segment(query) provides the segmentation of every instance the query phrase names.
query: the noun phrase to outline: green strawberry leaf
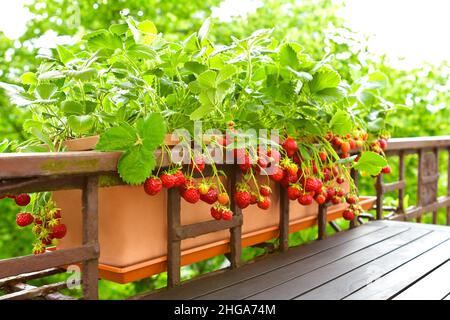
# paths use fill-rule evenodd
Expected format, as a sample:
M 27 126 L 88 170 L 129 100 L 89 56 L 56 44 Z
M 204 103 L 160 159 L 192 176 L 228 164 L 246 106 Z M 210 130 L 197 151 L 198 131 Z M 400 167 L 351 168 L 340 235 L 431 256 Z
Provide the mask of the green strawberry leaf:
M 153 152 L 147 149 L 141 145 L 137 145 L 129 149 L 123 154 L 119 160 L 118 165 L 118 170 L 119 174 L 123 181 L 129 184 L 135 185 L 143 183 L 150 174 L 154 168 L 156 164 L 155 158 Z
M 127 123 L 124 123 L 119 126 L 113 127 L 106 130 L 100 137 L 100 139 L 96 147 L 97 150 L 104 151 L 121 151 L 126 150 L 134 146 L 136 142 L 137 138 L 136 130 L 132 126 Z
M 88 115 L 72 115 L 68 117 L 67 121 L 69 126 L 74 133 L 78 134 L 82 134 L 87 132 L 91 130 L 95 123 L 95 119 L 92 116 Z
M 167 130 L 165 121 L 161 114 L 157 113 L 152 113 L 147 117 L 137 123 L 137 127 L 138 133 L 142 141 L 142 144 L 144 148 L 150 151 L 153 151 L 157 148 L 163 143 L 165 135 Z
M 341 110 L 337 112 L 336 112 L 332 118 L 329 125 L 331 130 L 334 134 L 340 135 L 344 135 L 348 133 L 352 130 L 353 126 L 353 122 L 350 116 L 347 112 Z
M 312 93 L 316 93 L 327 88 L 334 88 L 338 86 L 341 80 L 340 74 L 330 68 L 323 67 L 313 75 L 313 79 L 308 84 L 310 89 Z
M 358 170 L 363 171 L 371 175 L 375 175 L 379 174 L 382 168 L 386 166 L 387 166 L 387 162 L 385 158 L 384 158 L 380 155 L 374 152 L 370 151 L 367 151 L 362 153 L 360 159 L 355 163 L 353 167 Z

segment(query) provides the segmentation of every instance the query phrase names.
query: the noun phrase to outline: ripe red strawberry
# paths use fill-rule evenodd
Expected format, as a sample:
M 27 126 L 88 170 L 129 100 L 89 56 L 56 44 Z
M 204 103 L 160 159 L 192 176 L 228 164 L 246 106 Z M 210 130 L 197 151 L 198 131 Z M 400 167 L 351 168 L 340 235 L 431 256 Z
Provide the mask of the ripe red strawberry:
M 382 138 L 378 140 L 379 145 L 382 150 L 386 150 L 386 149 L 388 145 L 387 140 L 383 138 Z
M 289 137 L 283 142 L 282 146 L 288 156 L 288 157 L 292 157 L 298 149 L 297 143 L 296 142 L 293 138 Z
M 35 220 L 34 218 L 34 223 L 37 225 L 42 225 L 42 220 L 38 218 L 36 218 Z
M 309 192 L 313 191 L 316 192 L 320 192 L 322 188 L 323 185 L 321 180 L 316 178 L 314 178 L 310 177 L 306 179 L 305 184 L 305 190 Z
M 345 193 L 343 189 L 339 188 L 337 188 L 336 193 L 337 196 L 339 197 L 343 197 Z
M 186 178 L 184 174 L 180 169 L 173 174 L 176 177 L 175 186 L 178 187 L 182 185 L 186 182 Z
M 265 197 L 261 199 L 257 202 L 257 206 L 261 209 L 266 210 L 270 207 L 271 203 L 271 201 L 269 197 Z
M 270 196 L 272 192 L 271 187 L 267 185 L 264 185 L 260 187 L 259 191 L 262 196 Z
M 259 156 L 258 161 L 257 159 L 258 168 L 263 169 L 265 169 L 268 165 L 269 162 L 266 156 Z
M 222 219 L 227 221 L 232 219 L 233 215 L 232 211 L 226 208 L 225 208 L 221 210 L 221 217 Z
M 386 167 L 382 168 L 381 172 L 385 174 L 387 174 L 391 173 L 391 168 L 388 164 Z
M 236 191 L 234 195 L 236 203 L 239 208 L 243 209 L 249 206 L 251 202 L 251 196 L 249 192 L 247 191 Z
M 334 188 L 330 186 L 329 185 L 326 189 L 326 195 L 327 199 L 330 199 L 336 195 L 336 192 Z
M 191 168 L 193 167 L 195 172 L 199 173 L 203 171 L 205 168 L 205 163 L 204 156 L 200 154 L 198 154 L 194 156 L 194 162 L 195 163 L 191 164 Z
M 196 187 L 196 183 L 195 180 L 188 178 L 186 178 L 185 182 L 180 186 L 178 188 L 181 194 L 186 190 L 189 188 Z
M 278 164 L 280 162 L 281 156 L 280 152 L 278 150 L 274 149 L 270 149 L 269 151 L 268 149 L 267 156 L 268 156 L 271 163 L 274 164 Z
M 206 194 L 201 194 L 200 192 L 200 199 L 205 202 L 209 204 L 211 204 L 215 203 L 218 199 L 218 193 L 216 189 L 214 188 L 210 188 Z
M 336 182 L 339 184 L 343 184 L 345 180 L 344 179 L 344 178 L 339 176 L 339 177 L 336 178 Z
M 67 232 L 67 228 L 65 224 L 61 224 L 61 223 L 57 225 L 56 225 L 52 228 L 51 237 L 57 239 L 61 239 L 65 236 Z
M 20 194 L 15 197 L 15 201 L 18 206 L 27 206 L 30 202 L 31 199 L 29 195 L 27 194 Z
M 32 214 L 28 212 L 23 212 L 16 215 L 16 224 L 21 227 L 24 227 L 29 225 L 34 222 L 34 218 Z
M 212 208 L 211 206 L 210 212 L 211 216 L 216 220 L 220 220 L 222 218 L 222 214 L 218 207 L 217 206 L 213 206 Z
M 346 220 L 350 221 L 354 219 L 355 217 L 355 215 L 353 211 L 349 209 L 345 209 L 347 210 L 344 210 L 343 214 L 343 218 Z
M 222 193 L 218 195 L 218 202 L 222 205 L 227 205 L 229 202 L 229 197 L 227 193 Z
M 252 160 L 250 156 L 251 155 L 245 154 L 243 158 L 239 159 L 239 162 L 237 163 L 241 163 L 239 165 L 240 169 L 244 172 L 247 172 L 250 168 L 251 170 L 252 164 Z
M 181 195 L 187 202 L 192 203 L 197 203 L 200 199 L 200 194 L 198 189 L 193 187 L 189 188 L 187 188 Z
M 177 181 L 177 177 L 171 174 L 165 173 L 163 173 L 160 177 L 162 184 L 165 188 L 169 189 L 175 187 L 175 185 Z
M 331 202 L 334 204 L 338 204 L 341 203 L 341 198 L 338 196 L 334 196 L 331 198 Z
M 332 144 L 337 147 L 340 147 L 342 143 L 342 140 L 340 138 L 336 137 L 334 137 L 332 141 Z
M 278 182 L 282 180 L 284 176 L 284 171 L 278 166 L 277 166 L 273 168 L 273 171 L 271 175 L 270 174 L 270 178 L 274 181 Z
M 314 198 L 316 202 L 320 205 L 326 202 L 327 199 L 325 195 L 321 194 L 319 194 L 314 197 Z
M 352 150 L 356 148 L 356 142 L 355 140 L 350 138 L 348 141 L 350 148 L 350 150 Z
M 320 151 L 319 154 L 319 158 L 320 158 L 322 162 L 326 161 L 327 157 L 327 153 L 324 151 Z
M 144 191 L 149 195 L 153 196 L 160 192 L 162 189 L 163 185 L 161 179 L 157 177 L 151 177 L 147 179 L 146 180 L 144 184 Z
M 312 195 L 308 193 L 305 193 L 299 196 L 301 197 L 298 198 L 298 202 L 302 205 L 306 206 L 312 204 L 313 200 L 313 196 Z
M 293 183 L 297 182 L 298 178 L 296 173 L 295 175 L 288 172 L 285 172 L 285 177 L 289 183 Z
M 355 196 L 351 195 L 347 195 L 346 200 L 347 203 L 350 204 L 355 204 L 357 202 L 357 198 Z
M 54 240 L 50 237 L 43 239 L 41 241 L 42 244 L 48 246 L 52 244 L 52 240 Z
M 296 184 L 289 186 L 287 189 L 288 198 L 291 200 L 295 200 L 299 198 L 301 196 L 302 192 L 300 186 L 297 184 Z
M 328 181 L 332 180 L 332 172 L 330 168 L 326 167 L 322 169 L 323 177 L 324 181 Z
M 251 196 L 250 204 L 253 205 L 257 203 L 257 194 L 253 192 L 249 195 Z

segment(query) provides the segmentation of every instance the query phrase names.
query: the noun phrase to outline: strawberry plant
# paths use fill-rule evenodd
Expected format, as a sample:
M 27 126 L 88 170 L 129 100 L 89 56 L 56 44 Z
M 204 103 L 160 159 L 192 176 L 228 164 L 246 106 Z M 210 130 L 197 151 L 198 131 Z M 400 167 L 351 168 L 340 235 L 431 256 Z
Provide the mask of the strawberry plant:
M 41 64 L 35 73 L 28 72 L 22 76 L 23 86 L 7 85 L 16 104 L 30 109 L 32 116 L 23 126 L 34 138 L 19 146 L 21 151 L 63 151 L 64 140 L 94 135 L 101 136 L 96 149 L 102 151 L 123 151 L 117 167 L 124 184 L 143 185 L 144 192 L 153 197 L 164 189 L 177 188 L 185 201 L 192 204 L 202 201 L 210 205 L 213 219 L 231 220 L 230 196 L 242 210 L 254 204 L 264 211 L 271 207 L 271 181 L 286 187 L 289 199 L 303 205 L 347 202 L 349 207 L 344 217 L 351 220 L 361 211 L 358 201 L 358 191 L 350 176 L 350 169 L 354 168 L 373 176 L 391 171 L 384 157 L 389 135 L 379 121 L 375 131 L 380 106 L 363 99 L 375 86 L 376 77 L 370 76 L 363 78 L 358 86 L 350 86 L 330 64 L 330 56 L 315 62 L 299 43 L 273 38 L 273 29 L 261 29 L 242 39 L 232 38 L 229 44 L 215 44 L 208 36 L 212 24 L 208 18 L 201 28 L 183 41 L 173 41 L 160 34 L 151 21 L 137 21 L 129 17 L 126 22 L 85 35 L 79 46 L 68 47 L 58 46 L 51 56 L 43 56 Z M 55 215 L 58 211 L 48 194 L 42 194 L 31 200 L 33 211 L 19 216 L 20 225 L 39 222 L 33 229 L 40 241 L 33 251 L 39 254 L 51 240 L 64 236 L 68 231 Z M 222 182 L 226 175 L 216 165 L 229 153 L 237 163 L 242 173 L 242 181 L 230 195 Z M 186 152 L 182 161 L 175 161 L 172 148 L 163 143 L 166 133 L 184 132 L 179 144 Z M 169 168 L 161 168 L 154 155 L 158 147 L 171 157 Z M 16 203 L 29 206 L 30 199 L 26 196 L 16 196 Z M 212 134 L 213 138 L 205 142 L 203 133 Z M 210 165 L 212 174 L 205 176 L 205 167 Z M 345 181 L 348 185 L 349 193 L 340 187 Z M 200 134 L 197 130 L 199 122 L 202 126 Z M 277 132 L 274 138 L 267 133 Z M 5 149 L 9 143 L 1 142 Z

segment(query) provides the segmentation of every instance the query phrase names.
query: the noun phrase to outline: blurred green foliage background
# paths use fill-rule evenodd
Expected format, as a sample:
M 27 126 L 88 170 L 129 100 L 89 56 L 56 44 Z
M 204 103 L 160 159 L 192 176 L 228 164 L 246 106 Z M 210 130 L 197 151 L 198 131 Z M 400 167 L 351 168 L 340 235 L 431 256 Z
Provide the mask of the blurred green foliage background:
M 386 56 L 376 56 L 368 52 L 367 44 L 361 36 L 344 26 L 344 21 L 336 15 L 337 5 L 331 0 L 263 0 L 262 5 L 255 12 L 243 17 L 231 17 L 228 22 L 215 19 L 211 33 L 217 42 L 227 43 L 231 36 L 239 38 L 247 36 L 258 28 L 275 28 L 273 36 L 296 41 L 317 60 L 330 53 L 335 56 L 331 63 L 349 83 L 368 72 L 381 71 L 389 78 L 382 97 L 396 104 L 407 106 L 411 109 L 391 114 L 386 121 L 392 126 L 391 131 L 393 137 L 444 135 L 450 133 L 450 95 L 448 91 L 449 64 L 427 65 L 411 70 L 399 70 L 388 64 Z M 24 71 L 33 71 L 38 64 L 36 57 L 40 49 L 35 46 L 37 40 L 51 29 L 58 35 L 66 35 L 79 39 L 84 33 L 101 28 L 107 28 L 110 24 L 122 22 L 126 15 L 153 20 L 159 31 L 175 39 L 183 39 L 199 28 L 205 19 L 211 15 L 212 8 L 220 5 L 221 0 L 193 0 L 187 1 L 168 0 L 34 0 L 27 6 L 33 17 L 28 23 L 26 32 L 16 41 L 9 39 L 0 32 L 0 81 L 16 83 Z M 0 259 L 29 254 L 32 240 L 31 232 L 20 232 L 15 224 L 15 214 L 17 209 L 11 200 L 2 200 L 0 204 Z M 0 89 L 0 141 L 4 138 L 23 140 L 27 138 L 21 127 L 28 111 L 11 106 L 5 92 Z M 133 284 L 121 285 L 101 280 L 100 289 L 101 299 L 118 299 L 165 285 L 166 274 L 162 274 Z M 184 279 L 225 266 L 226 259 L 222 256 L 183 268 L 182 275 Z M 416 196 L 417 158 L 412 155 L 407 163 L 408 190 L 409 204 L 414 204 Z M 314 239 L 316 232 L 312 229 L 290 235 L 290 240 L 293 245 Z M 361 194 L 373 194 L 373 180 L 362 179 Z M 250 259 L 265 252 L 261 249 L 244 249 L 244 259 Z M 445 193 L 447 182 L 444 175 L 440 182 L 440 194 Z M 440 163 L 442 172 L 446 171 L 447 155 L 442 155 Z M 397 164 L 395 159 L 390 162 L 394 173 L 389 179 L 396 179 Z M 386 203 L 395 205 L 395 194 L 386 198 Z M 443 213 L 439 220 L 443 224 Z

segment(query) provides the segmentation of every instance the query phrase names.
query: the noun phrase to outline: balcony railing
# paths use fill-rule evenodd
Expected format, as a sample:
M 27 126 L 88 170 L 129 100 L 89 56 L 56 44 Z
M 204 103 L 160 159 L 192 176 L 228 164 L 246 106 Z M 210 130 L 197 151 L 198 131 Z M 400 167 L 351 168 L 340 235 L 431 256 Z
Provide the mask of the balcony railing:
M 98 264 L 99 252 L 98 229 L 98 198 L 99 178 L 103 176 L 118 178 L 116 170 L 120 153 L 103 153 L 90 151 L 84 152 L 14 154 L 0 154 L 0 195 L 74 189 L 82 189 L 82 206 L 83 226 L 82 245 L 75 248 L 54 251 L 42 255 L 21 257 L 0 260 L 0 289 L 10 292 L 0 299 L 23 299 L 41 297 L 49 299 L 59 299 L 70 298 L 57 293 L 68 286 L 64 282 L 35 287 L 25 284 L 30 280 L 64 272 L 63 266 L 81 263 L 83 299 L 98 299 Z M 375 183 L 377 197 L 376 212 L 376 219 L 413 220 L 419 221 L 423 214 L 431 212 L 433 216 L 433 222 L 437 223 L 437 209 L 446 207 L 446 223 L 450 226 L 450 187 L 448 183 L 446 196 L 438 197 L 439 153 L 443 150 L 450 154 L 450 136 L 403 138 L 389 140 L 389 146 L 386 154 L 390 157 L 399 157 L 399 181 L 384 184 L 382 175 L 378 176 Z M 232 268 L 237 268 L 241 265 L 242 231 L 242 212 L 233 202 L 230 206 L 235 215 L 231 221 L 213 221 L 184 226 L 180 224 L 180 194 L 174 190 L 169 190 L 167 214 L 168 222 L 168 255 L 167 260 L 168 288 L 180 284 L 181 248 L 181 241 L 187 238 L 226 229 L 230 229 L 230 251 L 228 255 Z M 408 208 L 404 206 L 405 191 L 407 186 L 405 174 L 405 157 L 412 154 L 417 154 L 419 158 L 417 183 L 418 193 L 416 206 Z M 279 246 L 279 250 L 284 251 L 288 250 L 289 222 L 289 207 L 286 192 L 280 187 Z M 318 214 L 318 239 L 322 239 L 326 236 L 327 216 L 327 206 L 321 205 Z M 394 208 L 383 207 L 383 197 L 385 193 L 398 190 L 398 205 Z M 231 191 L 240 178 L 235 165 L 226 165 L 225 169 L 231 177 L 229 187 Z M 362 220 L 351 222 L 350 227 L 355 227 Z M 358 172 L 351 172 L 354 179 L 358 180 Z M 447 173 L 450 182 L 450 156 Z M 361 217 L 373 218 L 369 215 L 365 214 Z M 337 225 L 331 222 L 333 227 L 338 230 Z

